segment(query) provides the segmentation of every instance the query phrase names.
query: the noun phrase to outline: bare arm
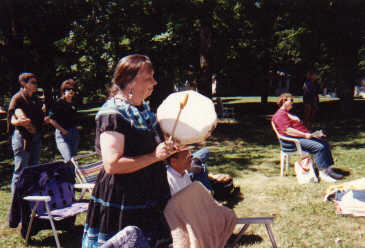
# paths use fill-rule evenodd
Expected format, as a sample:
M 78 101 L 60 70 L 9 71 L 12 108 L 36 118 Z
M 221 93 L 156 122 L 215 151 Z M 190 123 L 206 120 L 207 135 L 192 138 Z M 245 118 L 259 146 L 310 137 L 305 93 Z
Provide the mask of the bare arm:
M 285 131 L 285 132 L 288 136 L 299 137 L 305 138 L 307 139 L 311 139 L 313 137 L 311 133 L 306 133 L 290 127 L 288 127 Z M 296 116 L 288 113 L 288 116 L 291 120 L 300 121 L 299 117 Z
M 69 132 L 61 126 L 56 120 L 54 120 L 47 116 L 47 117 L 44 118 L 44 121 L 48 124 L 50 124 L 55 128 L 61 131 L 62 134 L 65 135 Z
M 296 129 L 290 127 L 286 129 L 285 132 L 288 136 L 299 137 L 305 138 L 307 139 L 311 139 L 313 137 L 311 133 L 308 133 L 302 132 Z
M 109 174 L 125 174 L 132 173 L 151 165 L 156 162 L 164 160 L 175 152 L 173 148 L 173 143 L 164 142 L 160 144 L 156 147 L 155 151 L 151 153 L 133 157 L 125 157 L 124 154 L 125 140 L 125 136 L 119 132 L 111 131 L 105 131 L 100 136 L 100 143 L 101 153 L 105 171 Z
M 11 117 L 11 124 L 14 126 L 25 126 L 30 124 L 31 122 L 32 121 L 28 118 L 18 118 L 13 114 Z

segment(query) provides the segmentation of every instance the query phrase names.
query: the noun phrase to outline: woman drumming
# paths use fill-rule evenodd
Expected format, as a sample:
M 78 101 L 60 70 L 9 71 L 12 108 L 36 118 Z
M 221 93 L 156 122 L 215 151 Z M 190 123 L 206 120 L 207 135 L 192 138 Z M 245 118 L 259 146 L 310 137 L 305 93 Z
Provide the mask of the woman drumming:
M 102 157 L 104 168 L 99 175 L 91 197 L 82 243 L 83 248 L 99 247 L 107 240 L 126 226 L 135 226 L 141 229 L 152 247 L 157 240 L 168 237 L 169 233 L 164 220 L 162 212 L 170 196 L 169 186 L 167 180 L 166 171 L 163 161 L 175 152 L 172 142 L 162 142 L 162 136 L 154 115 L 144 100 L 150 96 L 157 83 L 154 78 L 154 73 L 150 59 L 145 55 L 133 54 L 120 59 L 113 76 L 113 84 L 110 97 L 104 104 L 96 115 L 96 150 Z
M 45 120 L 55 128 L 55 138 L 57 147 L 63 158 L 65 162 L 70 161 L 72 157 L 76 155 L 78 148 L 79 141 L 80 137 L 77 128 L 77 108 L 73 101 L 75 94 L 75 83 L 73 79 L 68 79 L 63 82 L 60 87 L 61 98 L 57 100 L 53 106 L 52 106 L 48 116 Z

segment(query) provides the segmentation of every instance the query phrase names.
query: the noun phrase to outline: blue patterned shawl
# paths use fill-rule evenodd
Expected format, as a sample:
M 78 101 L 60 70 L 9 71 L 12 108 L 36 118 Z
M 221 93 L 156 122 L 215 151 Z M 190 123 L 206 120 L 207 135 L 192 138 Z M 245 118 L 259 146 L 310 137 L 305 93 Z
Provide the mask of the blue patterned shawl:
M 143 102 L 143 111 L 140 110 L 135 106 L 131 104 L 127 101 L 117 98 L 111 98 L 105 102 L 98 112 L 95 118 L 97 120 L 103 115 L 116 114 L 120 115 L 124 119 L 128 121 L 131 125 L 138 129 L 143 130 L 151 130 L 156 128 L 157 122 L 155 115 L 150 109 L 149 105 L 145 102 Z

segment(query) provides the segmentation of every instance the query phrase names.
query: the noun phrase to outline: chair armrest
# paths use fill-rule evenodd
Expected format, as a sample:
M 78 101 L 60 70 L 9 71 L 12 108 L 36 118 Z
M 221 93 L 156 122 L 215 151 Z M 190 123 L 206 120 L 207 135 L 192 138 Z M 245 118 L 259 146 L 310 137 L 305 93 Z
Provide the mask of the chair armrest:
M 247 218 L 237 218 L 237 224 L 269 224 L 273 223 L 273 217 L 251 217 Z
M 79 189 L 93 189 L 95 184 L 91 183 L 82 183 L 80 184 L 74 184 L 74 188 Z
M 294 138 L 288 137 L 287 136 L 279 135 L 278 137 L 283 140 L 293 142 L 296 146 L 297 151 L 302 154 L 302 151 L 299 140 Z
M 84 154 L 73 157 L 76 161 L 81 159 L 84 158 L 90 157 L 95 155 L 98 153 L 95 152 L 91 152 L 93 153 Z
M 51 201 L 51 197 L 49 196 L 27 196 L 23 198 L 24 200 L 31 201 L 43 201 L 47 202 Z

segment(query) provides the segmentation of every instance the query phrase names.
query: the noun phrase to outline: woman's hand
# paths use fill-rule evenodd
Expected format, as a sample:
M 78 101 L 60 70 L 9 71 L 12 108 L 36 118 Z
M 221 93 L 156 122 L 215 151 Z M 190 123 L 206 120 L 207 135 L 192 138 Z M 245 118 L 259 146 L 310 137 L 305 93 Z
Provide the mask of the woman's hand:
M 64 136 L 68 134 L 68 131 L 66 129 L 62 128 L 61 131 L 62 135 L 64 135 Z
M 47 124 L 50 124 L 50 120 L 51 120 L 49 116 L 45 116 L 44 118 L 44 122 Z
M 27 118 L 25 119 L 18 119 L 18 125 L 21 126 L 26 126 L 30 124 L 31 124 L 31 120 Z
M 161 143 L 156 147 L 155 152 L 154 152 L 157 159 L 161 161 L 164 160 L 173 154 L 176 153 L 175 145 L 173 141 L 171 140 L 166 140 L 166 141 Z

